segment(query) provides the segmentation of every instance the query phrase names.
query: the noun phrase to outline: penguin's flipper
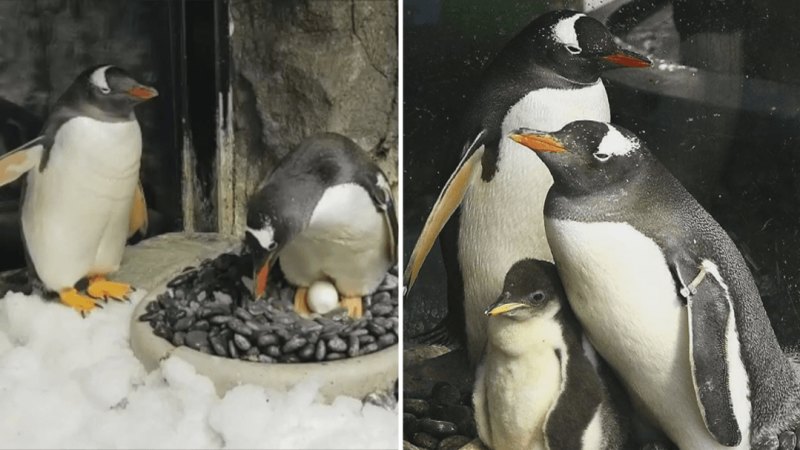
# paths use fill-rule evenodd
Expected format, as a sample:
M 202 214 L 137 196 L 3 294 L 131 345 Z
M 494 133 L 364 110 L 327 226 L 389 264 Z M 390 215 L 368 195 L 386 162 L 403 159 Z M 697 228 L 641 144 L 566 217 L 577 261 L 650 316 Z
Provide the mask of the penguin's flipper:
M 436 239 L 451 216 L 460 205 L 472 181 L 475 168 L 479 165 L 484 152 L 484 142 L 488 133 L 483 129 L 470 144 L 465 146 L 462 157 L 458 165 L 444 186 L 427 219 L 413 250 L 408 263 L 404 272 L 404 284 L 406 292 L 411 289 L 418 275 L 420 269 L 431 249 Z
M 382 172 L 378 171 L 376 175 L 376 182 L 369 180 L 359 183 L 362 187 L 366 189 L 375 205 L 382 214 L 390 235 L 389 244 L 390 261 L 396 261 L 397 249 L 398 223 L 396 214 L 396 210 L 390 186 L 387 178 Z
M 583 448 L 584 435 L 592 422 L 602 414 L 601 408 L 603 400 L 604 392 L 600 379 L 593 365 L 583 352 L 582 347 L 577 347 L 581 349 L 581 354 L 570 354 L 564 349 L 555 350 L 560 363 L 562 378 L 561 382 L 560 395 L 546 416 L 545 430 L 545 437 L 546 447 L 551 450 L 566 450 Z M 580 409 L 574 406 L 580 404 Z
M 149 222 L 148 218 L 147 205 L 146 200 L 141 182 L 139 182 L 135 191 L 133 201 L 129 222 L 128 238 L 132 237 L 136 232 L 140 232 L 144 236 L 147 232 Z
M 44 149 L 42 142 L 42 137 L 38 137 L 22 146 L 0 157 L 0 186 L 8 184 L 12 182 L 34 167 L 40 162 Z
M 719 443 L 726 446 L 736 446 L 741 442 L 742 435 L 733 407 L 730 382 L 730 370 L 727 358 L 730 328 L 735 326 L 732 313 L 732 306 L 727 286 L 713 263 L 705 259 L 699 268 L 699 272 L 691 267 L 673 268 L 681 281 L 677 289 L 687 300 L 689 320 L 690 361 L 695 392 L 706 427 Z M 692 280 L 687 286 L 682 280 Z

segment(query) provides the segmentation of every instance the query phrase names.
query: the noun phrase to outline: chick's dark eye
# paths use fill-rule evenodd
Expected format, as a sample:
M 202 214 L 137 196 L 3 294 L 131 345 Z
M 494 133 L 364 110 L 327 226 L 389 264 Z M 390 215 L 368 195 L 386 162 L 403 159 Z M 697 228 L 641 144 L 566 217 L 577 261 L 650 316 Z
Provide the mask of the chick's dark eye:
M 565 46 L 567 50 L 568 51 L 574 55 L 580 54 L 582 51 L 582 49 L 581 48 L 574 45 L 567 45 Z
M 533 293 L 532 297 L 535 302 L 541 302 L 544 300 L 545 296 L 545 294 L 541 291 L 537 291 Z
M 270 251 L 272 251 L 276 249 L 277 248 L 277 244 L 276 242 L 272 242 L 267 246 L 267 250 Z

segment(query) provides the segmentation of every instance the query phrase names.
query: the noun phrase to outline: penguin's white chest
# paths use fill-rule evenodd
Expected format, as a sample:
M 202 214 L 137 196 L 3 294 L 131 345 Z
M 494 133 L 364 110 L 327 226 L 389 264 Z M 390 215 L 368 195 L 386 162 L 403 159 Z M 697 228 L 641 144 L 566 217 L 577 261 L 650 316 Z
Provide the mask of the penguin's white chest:
M 367 191 L 359 185 L 347 183 L 329 188 L 325 191 L 312 214 L 308 227 L 288 244 L 280 254 L 280 264 L 285 275 L 292 284 L 306 287 L 319 279 L 330 279 L 336 286 L 340 294 L 358 296 L 369 294 L 379 285 L 392 262 L 389 257 L 390 233 L 382 213 L 378 211 Z
M 48 288 L 58 290 L 71 286 L 85 275 L 111 273 L 118 268 L 125 245 L 134 192 L 138 181 L 142 145 L 140 128 L 136 120 L 112 123 L 99 121 L 86 117 L 76 117 L 64 123 L 57 132 L 45 170 L 39 173 L 38 166 L 29 172 L 22 211 L 22 225 L 28 251 L 38 275 Z
M 662 252 L 656 243 L 626 223 L 595 222 L 589 223 L 546 218 L 547 233 L 551 248 L 571 305 L 595 348 L 617 372 L 634 398 L 680 448 L 701 448 L 705 449 L 728 448 L 719 446 L 704 426 L 691 376 L 687 309 L 679 299 L 673 279 Z M 747 393 L 736 386 L 733 401 L 740 404 L 747 398 L 736 398 Z M 748 448 L 746 429 L 741 448 Z M 740 361 L 736 361 L 737 372 L 744 369 Z
M 553 261 L 544 232 L 543 213 L 544 200 L 553 180 L 549 171 L 533 151 L 505 137 L 513 130 L 523 127 L 554 132 L 572 121 L 586 119 L 606 122 L 610 120 L 608 98 L 601 80 L 592 85 L 581 89 L 567 90 L 543 89 L 530 92 L 509 109 L 502 123 L 502 138 L 500 142 L 500 158 L 495 176 L 489 183 L 481 180 L 480 167 L 475 171 L 473 180 L 462 205 L 459 235 L 459 262 L 463 274 L 468 343 L 472 361 L 477 361 L 485 341 L 483 309 L 500 295 L 504 277 L 511 265 L 523 258 L 531 258 Z
M 567 361 L 559 361 L 555 350 L 560 350 L 563 358 L 568 357 L 559 324 L 549 320 L 533 320 L 521 323 L 513 323 L 507 318 L 494 319 L 508 322 L 499 326 L 489 325 L 490 338 L 476 385 L 475 401 L 476 405 L 476 420 L 482 440 L 496 450 L 527 449 L 545 449 L 545 428 L 547 417 L 562 392 L 562 367 Z

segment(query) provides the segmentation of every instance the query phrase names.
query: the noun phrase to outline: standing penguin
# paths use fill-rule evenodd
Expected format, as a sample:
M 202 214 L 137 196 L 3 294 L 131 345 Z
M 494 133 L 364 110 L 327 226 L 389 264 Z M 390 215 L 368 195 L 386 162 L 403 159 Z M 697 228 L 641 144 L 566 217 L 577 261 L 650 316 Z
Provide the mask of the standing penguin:
M 551 134 L 518 129 L 512 139 L 538 152 L 555 179 L 545 206 L 547 236 L 570 303 L 594 347 L 617 372 L 633 400 L 681 449 L 756 448 L 795 448 L 795 430 L 800 423 L 800 384 L 777 342 L 750 271 L 729 236 L 631 132 L 615 125 L 581 120 Z
M 477 371 L 474 393 L 475 416 L 480 439 L 494 450 L 534 449 L 565 450 L 585 449 L 590 450 L 621 449 L 626 441 L 626 430 L 603 382 L 584 351 L 581 328 L 570 309 L 555 267 L 552 263 L 528 259 L 515 263 L 506 275 L 502 294 L 497 301 L 485 310 L 489 318 L 486 349 Z
M 134 113 L 134 106 L 157 95 L 157 90 L 138 82 L 119 67 L 104 65 L 88 69 L 79 75 L 56 103 L 46 122 L 41 136 L 0 158 L 0 187 L 27 173 L 21 208 L 22 232 L 30 269 L 47 290 L 58 292 L 61 302 L 84 314 L 96 307 L 95 299 L 125 299 L 132 289 L 126 284 L 108 281 L 105 277 L 119 268 L 127 237 L 137 230 L 147 228 L 147 212 L 142 188 L 138 181 L 142 145 L 141 130 Z M 75 285 L 88 278 L 87 296 L 77 292 Z
M 265 293 L 270 268 L 278 257 L 286 280 L 298 287 L 295 299 L 295 309 L 301 313 L 309 313 L 308 286 L 320 280 L 330 281 L 342 297 L 342 303 L 353 317 L 361 316 L 362 309 L 361 296 L 373 293 L 395 261 L 397 226 L 395 208 L 387 178 L 357 145 L 346 137 L 332 133 L 323 133 L 308 138 L 302 142 L 299 148 L 285 157 L 249 201 L 245 241 L 253 255 L 255 275 L 255 295 L 258 299 Z
M 483 81 L 466 116 L 460 140 L 463 145 L 461 161 L 444 187 L 425 224 L 405 270 L 405 286 L 410 289 L 437 236 L 447 221 L 447 228 L 441 237 L 448 278 L 448 318 L 423 340 L 440 341 L 444 331 L 463 341 L 465 320 L 467 345 L 471 362 L 476 363 L 485 343 L 485 322 L 481 313 L 501 292 L 504 276 L 513 263 L 526 258 L 552 260 L 545 236 L 542 214 L 544 198 L 553 180 L 542 162 L 524 148 L 503 137 L 520 126 L 555 131 L 571 121 L 581 119 L 610 120 L 608 98 L 600 76 L 606 70 L 623 67 L 648 67 L 651 63 L 646 57 L 619 48 L 610 32 L 598 21 L 579 12 L 561 10 L 542 15 L 531 23 L 506 45 L 486 70 Z M 450 217 L 460 205 L 460 214 Z

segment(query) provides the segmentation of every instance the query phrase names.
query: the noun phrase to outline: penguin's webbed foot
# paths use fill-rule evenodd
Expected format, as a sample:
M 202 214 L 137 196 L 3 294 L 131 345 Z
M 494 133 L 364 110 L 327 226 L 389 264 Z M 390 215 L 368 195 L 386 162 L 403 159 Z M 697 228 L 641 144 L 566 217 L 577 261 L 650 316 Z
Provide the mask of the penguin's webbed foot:
M 355 296 L 353 297 L 343 297 L 340 301 L 341 306 L 347 310 L 350 317 L 356 319 L 361 318 L 363 314 L 363 302 L 361 296 Z
M 91 279 L 87 288 L 87 293 L 92 297 L 105 300 L 112 299 L 119 301 L 129 301 L 129 295 L 133 292 L 133 288 L 128 284 L 109 281 L 102 276 L 98 276 Z
M 76 289 L 72 288 L 62 290 L 59 294 L 60 302 L 70 307 L 79 312 L 83 318 L 91 311 L 96 308 L 102 308 L 102 305 L 97 304 L 92 298 L 79 294 Z
M 294 309 L 296 313 L 302 317 L 307 317 L 311 315 L 311 311 L 308 305 L 308 288 L 302 287 L 298 287 L 295 293 L 294 300 Z

